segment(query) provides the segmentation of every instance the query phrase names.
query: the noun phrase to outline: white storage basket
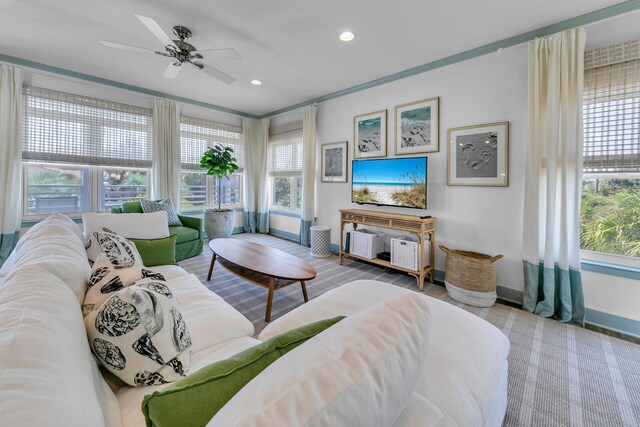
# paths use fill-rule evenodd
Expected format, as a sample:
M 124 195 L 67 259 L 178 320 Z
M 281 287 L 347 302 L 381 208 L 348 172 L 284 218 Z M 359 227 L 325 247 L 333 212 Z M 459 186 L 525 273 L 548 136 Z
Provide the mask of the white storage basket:
M 366 229 L 362 229 L 358 230 L 351 231 L 350 253 L 359 256 L 369 259 L 373 259 L 377 257 L 378 253 L 383 252 L 384 248 L 384 233 L 378 231 Z
M 420 267 L 419 263 L 420 249 L 420 245 L 416 236 L 408 235 L 390 239 L 391 255 L 391 264 L 397 266 L 408 269 L 417 271 Z M 427 240 L 422 256 L 423 260 L 423 267 L 429 266 L 429 257 L 430 245 Z

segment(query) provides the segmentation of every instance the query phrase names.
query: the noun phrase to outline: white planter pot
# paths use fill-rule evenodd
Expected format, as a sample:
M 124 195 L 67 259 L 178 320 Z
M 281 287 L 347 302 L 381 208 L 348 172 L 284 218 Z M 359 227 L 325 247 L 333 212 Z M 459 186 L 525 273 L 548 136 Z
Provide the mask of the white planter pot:
M 211 240 L 217 238 L 227 238 L 232 235 L 235 223 L 236 212 L 231 210 L 223 211 L 219 211 L 215 209 L 209 209 L 204 211 L 204 228 L 210 241 Z

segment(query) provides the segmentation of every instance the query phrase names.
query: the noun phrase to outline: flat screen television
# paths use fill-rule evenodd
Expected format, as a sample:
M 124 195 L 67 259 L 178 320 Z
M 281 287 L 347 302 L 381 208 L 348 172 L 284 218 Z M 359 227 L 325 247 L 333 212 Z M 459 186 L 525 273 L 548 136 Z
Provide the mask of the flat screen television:
M 380 206 L 390 206 L 426 209 L 427 205 L 427 158 L 422 156 L 417 158 L 400 158 L 352 160 L 352 202 L 360 204 L 372 204 Z

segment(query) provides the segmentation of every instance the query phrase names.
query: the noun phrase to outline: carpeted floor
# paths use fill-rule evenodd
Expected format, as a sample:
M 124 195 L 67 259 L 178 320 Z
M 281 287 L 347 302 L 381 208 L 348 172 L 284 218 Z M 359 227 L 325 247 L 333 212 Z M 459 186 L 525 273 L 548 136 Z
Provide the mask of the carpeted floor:
M 443 286 L 427 285 L 422 293 L 458 306 L 488 321 L 504 332 L 511 342 L 509 362 L 508 406 L 504 426 L 640 426 L 640 345 L 577 327 L 542 318 L 512 307 L 500 304 L 482 309 L 464 305 L 448 298 Z M 376 279 L 417 291 L 416 281 L 413 277 L 398 273 L 388 273 L 378 267 L 348 260 L 340 267 L 336 256 L 324 259 L 311 257 L 307 248 L 285 240 L 265 235 L 238 234 L 235 238 L 249 240 L 280 249 L 306 260 L 317 269 L 317 278 L 307 284 L 310 299 L 345 283 L 360 279 Z M 212 253 L 206 245 L 202 255 L 181 262 L 180 266 L 193 273 L 207 286 L 221 296 L 255 324 L 256 334 L 265 327 L 266 290 L 241 280 L 217 264 L 210 282 L 205 281 Z M 274 293 L 272 320 L 277 318 L 303 303 L 301 289 L 295 285 Z

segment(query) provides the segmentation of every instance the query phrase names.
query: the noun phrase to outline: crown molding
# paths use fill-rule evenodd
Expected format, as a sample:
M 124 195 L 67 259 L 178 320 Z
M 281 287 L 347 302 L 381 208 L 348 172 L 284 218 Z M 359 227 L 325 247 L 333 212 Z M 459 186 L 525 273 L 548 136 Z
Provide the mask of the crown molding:
M 183 103 L 218 111 L 238 116 L 252 118 L 256 119 L 258 116 L 244 112 L 204 102 L 165 93 L 100 77 L 42 63 L 21 58 L 4 54 L 0 54 L 0 61 L 32 69 L 64 76 L 121 89 L 154 97 L 169 99 L 178 102 Z

